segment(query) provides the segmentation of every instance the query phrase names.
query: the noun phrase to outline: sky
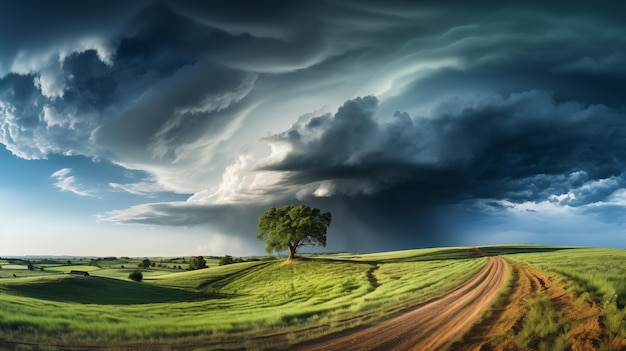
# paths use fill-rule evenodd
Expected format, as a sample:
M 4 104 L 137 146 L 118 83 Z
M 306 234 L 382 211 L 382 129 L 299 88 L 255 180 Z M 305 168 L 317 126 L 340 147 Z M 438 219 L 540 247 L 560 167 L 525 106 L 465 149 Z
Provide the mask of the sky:
M 268 207 L 305 203 L 333 213 L 326 246 L 313 251 L 372 252 L 426 247 L 518 243 L 626 247 L 626 38 L 625 5 L 568 1 L 478 1 L 459 4 L 448 1 L 148 1 L 29 1 L 0 1 L 0 256 L 35 255 L 151 256 L 264 254 L 264 244 L 256 239 L 258 218 Z

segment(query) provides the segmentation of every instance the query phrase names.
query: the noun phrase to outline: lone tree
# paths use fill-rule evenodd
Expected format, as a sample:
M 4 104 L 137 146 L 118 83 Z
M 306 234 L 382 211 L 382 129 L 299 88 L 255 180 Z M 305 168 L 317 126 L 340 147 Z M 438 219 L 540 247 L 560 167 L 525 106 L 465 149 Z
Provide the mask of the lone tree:
M 313 246 L 317 245 L 326 246 L 327 230 L 331 223 L 332 216 L 330 212 L 322 213 L 319 209 L 311 207 L 307 205 L 288 205 L 278 208 L 272 207 L 260 216 L 258 224 L 259 233 L 256 238 L 266 242 L 266 253 L 277 252 L 289 249 L 289 260 L 294 259 L 298 248 L 302 246 Z
M 206 261 L 203 257 L 204 256 L 193 256 L 190 261 L 189 268 L 191 270 L 195 270 L 199 269 L 208 268 Z

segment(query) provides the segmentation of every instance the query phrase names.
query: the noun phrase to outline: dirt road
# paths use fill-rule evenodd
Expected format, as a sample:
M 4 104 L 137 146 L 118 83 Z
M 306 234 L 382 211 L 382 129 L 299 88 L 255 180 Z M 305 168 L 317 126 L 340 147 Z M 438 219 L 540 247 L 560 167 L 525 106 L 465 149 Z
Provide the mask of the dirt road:
M 524 349 L 530 350 L 545 349 L 564 349 L 576 351 L 605 350 L 626 350 L 626 339 L 620 337 L 608 338 L 603 327 L 601 306 L 596 303 L 586 302 L 574 293 L 567 290 L 557 281 L 538 270 L 525 264 L 509 260 L 509 265 L 513 276 L 512 285 L 501 304 L 490 316 L 474 326 L 463 338 L 463 343 L 454 345 L 449 351 L 504 351 Z M 552 322 L 559 326 L 558 331 L 549 333 L 534 333 L 524 342 L 520 334 L 526 334 L 523 329 L 528 324 L 526 320 L 529 312 L 529 305 L 537 302 L 541 300 L 544 318 L 553 318 Z M 559 342 L 564 346 L 559 346 Z
M 345 351 L 372 350 L 445 350 L 455 338 L 461 335 L 471 326 L 497 295 L 506 282 L 508 268 L 505 260 L 499 257 L 490 257 L 488 264 L 473 278 L 456 290 L 438 299 L 418 307 L 399 316 L 372 326 L 355 330 L 342 332 L 296 346 L 289 350 L 306 351 L 339 350 Z

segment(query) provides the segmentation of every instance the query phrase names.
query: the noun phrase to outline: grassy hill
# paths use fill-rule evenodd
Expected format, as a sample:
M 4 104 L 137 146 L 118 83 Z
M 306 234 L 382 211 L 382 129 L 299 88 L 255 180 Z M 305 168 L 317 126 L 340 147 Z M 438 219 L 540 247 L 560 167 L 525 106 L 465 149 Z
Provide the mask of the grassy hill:
M 43 270 L 29 271 L 17 262 L 4 261 L 0 275 L 0 340 L 8 341 L 14 348 L 22 343 L 34 351 L 46 344 L 47 350 L 113 345 L 108 350 L 142 349 L 151 350 L 194 349 L 193 345 L 209 344 L 228 349 L 229 340 L 246 340 L 244 347 L 255 349 L 282 345 L 377 321 L 452 290 L 480 270 L 488 262 L 484 255 L 505 254 L 512 259 L 528 263 L 558 275 L 571 282 L 571 287 L 588 291 L 591 299 L 600 299 L 610 295 L 621 314 L 626 300 L 625 268 L 626 251 L 620 250 L 517 245 L 507 246 L 440 248 L 354 255 L 348 254 L 316 255 L 288 265 L 280 261 L 253 261 L 193 271 L 185 271 L 177 268 L 182 259 L 172 263 L 166 258 L 164 266 L 144 270 L 144 281 L 137 283 L 126 278 L 140 260 L 111 260 L 90 266 L 83 262 L 46 262 Z M 90 270 L 90 277 L 69 276 L 70 269 Z M 606 275 L 589 273 L 593 269 L 604 270 Z M 608 264 L 601 263 L 607 257 L 612 257 Z M 273 335 L 268 339 L 258 339 L 263 335 Z
M 288 333 L 292 341 L 304 339 L 375 320 L 450 290 L 477 272 L 486 262 L 486 258 L 476 257 L 461 247 L 454 256 L 432 250 L 415 250 L 372 255 L 349 255 L 309 258 L 294 264 L 284 265 L 281 261 L 247 262 L 193 271 L 165 269 L 151 269 L 144 272 L 144 282 L 138 283 L 126 279 L 130 269 L 121 266 L 133 266 L 134 262 L 112 262 L 107 266 L 64 265 L 59 262 L 48 262 L 44 271 L 28 271 L 19 266 L 17 270 L 2 268 L 0 283 L 0 339 L 19 341 L 29 340 L 40 344 L 53 342 L 74 345 L 96 345 L 104 342 L 125 345 L 138 340 L 154 346 L 166 337 L 170 346 L 196 338 L 228 339 L 234 335 L 258 335 L 260 331 Z M 71 269 L 90 270 L 91 277 L 79 277 L 66 274 Z M 12 272 L 19 272 L 18 278 L 12 278 Z

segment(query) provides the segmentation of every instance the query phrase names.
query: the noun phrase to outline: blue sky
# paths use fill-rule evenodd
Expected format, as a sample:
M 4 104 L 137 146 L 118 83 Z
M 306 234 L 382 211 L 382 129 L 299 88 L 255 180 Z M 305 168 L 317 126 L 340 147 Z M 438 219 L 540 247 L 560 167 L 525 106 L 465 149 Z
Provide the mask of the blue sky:
M 362 252 L 436 246 L 530 242 L 534 243 L 626 247 L 626 105 L 622 92 L 626 77 L 626 29 L 621 16 L 623 5 L 600 6 L 579 2 L 474 2 L 470 5 L 451 5 L 445 2 L 357 1 L 298 2 L 285 1 L 217 3 L 145 0 L 132 2 L 28 1 L 0 3 L 0 255 L 113 255 L 117 256 L 238 255 L 263 254 L 263 243 L 256 240 L 256 219 L 267 207 L 304 202 L 334 213 L 326 250 Z

